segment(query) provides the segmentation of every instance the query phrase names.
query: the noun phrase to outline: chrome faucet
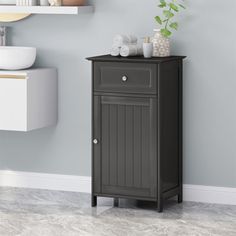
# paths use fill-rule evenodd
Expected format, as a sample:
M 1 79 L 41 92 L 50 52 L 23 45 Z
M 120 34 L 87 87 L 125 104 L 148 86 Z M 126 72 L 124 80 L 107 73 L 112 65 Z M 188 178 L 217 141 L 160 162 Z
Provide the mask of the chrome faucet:
M 0 46 L 6 46 L 6 27 L 4 26 L 0 26 Z

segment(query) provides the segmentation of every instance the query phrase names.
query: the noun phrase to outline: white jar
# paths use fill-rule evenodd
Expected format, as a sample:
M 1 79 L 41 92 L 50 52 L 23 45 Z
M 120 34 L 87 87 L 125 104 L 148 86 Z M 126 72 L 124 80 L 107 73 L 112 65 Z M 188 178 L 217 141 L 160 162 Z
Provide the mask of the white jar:
M 160 29 L 156 29 L 154 30 L 155 34 L 152 40 L 153 44 L 153 57 L 166 57 L 170 56 L 170 42 L 169 38 L 165 37 L 161 34 Z
M 144 58 L 151 58 L 153 54 L 153 43 L 149 42 L 150 43 L 145 43 L 144 41 L 143 46 L 143 52 Z

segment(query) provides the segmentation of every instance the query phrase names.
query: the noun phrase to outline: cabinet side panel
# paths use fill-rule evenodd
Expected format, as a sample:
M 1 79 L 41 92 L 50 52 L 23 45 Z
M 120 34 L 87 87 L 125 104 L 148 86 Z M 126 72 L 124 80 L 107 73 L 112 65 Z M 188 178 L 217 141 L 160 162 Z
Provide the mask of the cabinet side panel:
M 179 73 L 178 69 L 179 67 L 178 61 L 173 61 L 171 62 L 163 63 L 159 65 L 160 69 L 159 80 L 159 120 L 159 142 L 160 166 L 159 166 L 161 183 L 161 191 L 164 192 L 179 185 L 178 179 L 179 181 L 179 136 L 179 79 L 178 81 Z
M 178 139 L 179 143 L 179 185 L 180 191 L 179 200 L 181 203 L 183 196 L 183 62 L 181 59 L 179 62 L 179 141 Z
M 27 111 L 28 109 L 27 117 L 28 115 L 27 129 L 30 130 L 56 125 L 58 117 L 58 90 L 57 71 L 54 69 L 46 69 L 42 70 L 39 70 L 29 74 L 29 77 L 27 85 Z

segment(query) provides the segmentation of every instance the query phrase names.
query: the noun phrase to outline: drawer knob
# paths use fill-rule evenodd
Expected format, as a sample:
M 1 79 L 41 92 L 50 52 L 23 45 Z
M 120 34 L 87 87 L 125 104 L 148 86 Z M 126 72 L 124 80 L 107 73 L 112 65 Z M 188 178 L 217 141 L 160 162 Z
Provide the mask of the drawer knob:
M 123 76 L 122 79 L 123 82 L 125 82 L 129 79 L 128 78 L 127 76 Z
M 93 144 L 98 144 L 98 140 L 96 139 L 94 139 L 93 142 Z

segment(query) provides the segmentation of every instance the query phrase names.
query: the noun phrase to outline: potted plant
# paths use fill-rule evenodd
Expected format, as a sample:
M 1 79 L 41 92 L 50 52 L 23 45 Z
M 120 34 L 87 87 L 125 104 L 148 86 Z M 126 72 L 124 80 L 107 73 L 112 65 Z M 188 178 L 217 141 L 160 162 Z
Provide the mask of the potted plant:
M 155 18 L 156 22 L 160 25 L 160 29 L 155 29 L 154 31 L 156 32 L 153 38 L 153 56 L 156 57 L 163 57 L 170 56 L 170 39 L 169 39 L 172 34 L 172 31 L 178 29 L 178 23 L 175 19 L 175 17 L 181 10 L 185 9 L 185 7 L 183 3 L 183 0 L 159 0 L 159 4 L 158 6 L 162 11 L 162 15 L 157 15 Z

